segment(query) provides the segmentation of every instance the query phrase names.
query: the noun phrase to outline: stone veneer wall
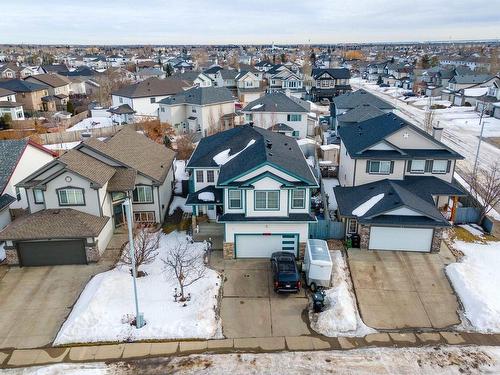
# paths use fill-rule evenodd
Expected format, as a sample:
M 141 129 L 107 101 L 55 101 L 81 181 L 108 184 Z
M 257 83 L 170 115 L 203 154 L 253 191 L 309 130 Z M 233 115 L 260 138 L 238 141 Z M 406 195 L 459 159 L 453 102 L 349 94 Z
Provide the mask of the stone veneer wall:
M 6 260 L 8 265 L 19 265 L 19 259 L 17 249 L 14 247 L 7 247 L 6 245 L 5 250 L 6 256 Z
M 305 254 L 306 244 L 305 242 L 300 242 L 299 245 L 299 259 L 304 259 Z
M 359 226 L 358 233 L 360 236 L 360 248 L 363 249 L 368 249 L 370 236 L 370 226 L 366 225 L 362 225 L 360 224 Z
M 90 246 L 88 244 L 85 248 L 86 256 L 88 264 L 89 263 L 96 262 L 99 260 L 100 256 L 99 250 L 96 242 L 95 244 Z
M 226 259 L 234 259 L 234 243 L 230 242 L 224 242 L 223 245 L 223 258 Z

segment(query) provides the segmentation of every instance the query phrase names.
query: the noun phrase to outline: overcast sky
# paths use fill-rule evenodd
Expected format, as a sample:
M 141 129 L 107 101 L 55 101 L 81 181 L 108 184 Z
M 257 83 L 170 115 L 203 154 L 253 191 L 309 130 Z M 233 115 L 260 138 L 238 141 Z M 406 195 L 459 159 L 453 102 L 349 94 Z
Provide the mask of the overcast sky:
M 479 39 L 500 39 L 500 0 L 330 0 L 317 1 L 303 0 L 148 0 L 45 0 L 25 0 L 5 1 L 0 2 L 0 43 L 21 43 L 116 44 L 205 44 L 228 43 L 313 43 Z

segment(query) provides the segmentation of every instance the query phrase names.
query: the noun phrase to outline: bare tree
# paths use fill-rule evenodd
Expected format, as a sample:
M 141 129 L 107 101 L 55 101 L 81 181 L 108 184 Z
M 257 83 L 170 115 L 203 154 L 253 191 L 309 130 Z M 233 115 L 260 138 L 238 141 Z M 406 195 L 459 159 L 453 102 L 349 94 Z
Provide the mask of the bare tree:
M 170 278 L 174 279 L 178 284 L 180 292 L 180 302 L 186 302 L 185 289 L 204 277 L 205 276 L 206 268 L 204 264 L 203 254 L 191 251 L 188 247 L 188 242 L 179 243 L 168 251 L 167 256 L 162 260 L 164 264 L 165 270 Z
M 479 205 L 480 213 L 479 224 L 491 210 L 500 203 L 500 162 L 495 162 L 488 168 L 479 168 L 476 173 L 470 172 L 466 174 L 465 179 L 470 187 L 470 193 L 478 204 Z
M 134 231 L 134 248 L 135 270 L 138 277 L 145 275 L 144 273 L 139 274 L 138 269 L 141 265 L 152 263 L 158 254 L 158 250 L 161 233 L 161 231 L 155 231 L 151 228 L 143 226 L 137 226 Z M 121 257 L 120 263 L 125 265 L 132 266 L 132 259 L 130 255 L 130 245 L 128 242 L 124 247 Z
M 192 134 L 183 134 L 185 135 L 178 136 L 175 143 L 175 147 L 177 151 L 177 158 L 181 160 L 186 160 L 190 157 L 194 150 L 194 139 Z

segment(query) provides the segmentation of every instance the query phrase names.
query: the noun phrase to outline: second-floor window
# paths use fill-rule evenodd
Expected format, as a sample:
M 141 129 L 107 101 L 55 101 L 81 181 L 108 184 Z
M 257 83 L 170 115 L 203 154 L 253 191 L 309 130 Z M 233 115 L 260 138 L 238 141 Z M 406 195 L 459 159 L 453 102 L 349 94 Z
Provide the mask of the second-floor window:
M 212 183 L 215 181 L 215 175 L 213 170 L 208 170 L 207 173 L 207 182 Z
M 196 182 L 201 183 L 205 182 L 204 181 L 204 176 L 203 171 L 199 170 L 197 171 L 196 172 Z
M 85 205 L 84 194 L 84 190 L 80 188 L 65 188 L 57 190 L 59 205 L 62 206 Z
M 44 202 L 44 198 L 43 191 L 40 189 L 34 189 L 33 191 L 34 199 L 34 203 L 37 204 L 43 204 Z
M 133 192 L 133 202 L 138 203 L 153 203 L 153 191 L 152 186 L 144 185 L 138 185 Z
M 448 161 L 446 160 L 434 160 L 432 164 L 432 173 L 441 174 L 447 173 L 448 169 Z
M 228 201 L 229 209 L 241 209 L 242 207 L 242 203 L 241 190 L 229 190 L 228 193 Z
M 255 191 L 255 210 L 279 210 L 279 191 Z
M 150 97 L 150 103 L 155 103 L 156 102 L 156 98 L 152 97 L 151 99 Z
M 296 189 L 291 191 L 291 208 L 296 209 L 306 208 L 305 207 L 305 190 L 303 189 Z
M 245 114 L 245 120 L 248 121 L 252 121 L 253 119 L 253 115 L 251 114 Z
M 287 117 L 287 121 L 301 121 L 301 117 L 303 117 L 299 114 L 288 114 Z
M 412 160 L 410 163 L 410 172 L 415 173 L 423 173 L 425 172 L 426 160 Z
M 371 174 L 388 174 L 392 173 L 393 166 L 393 162 L 391 161 L 375 161 L 371 160 L 373 161 L 367 161 L 367 172 Z

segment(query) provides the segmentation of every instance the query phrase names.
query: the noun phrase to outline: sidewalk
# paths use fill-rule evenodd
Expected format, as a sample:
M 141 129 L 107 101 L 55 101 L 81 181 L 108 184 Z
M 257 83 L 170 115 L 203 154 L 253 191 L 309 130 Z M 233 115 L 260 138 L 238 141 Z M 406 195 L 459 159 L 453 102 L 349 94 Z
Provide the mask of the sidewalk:
M 28 366 L 69 362 L 116 361 L 141 358 L 161 357 L 174 355 L 179 356 L 195 353 L 265 352 L 288 351 L 339 350 L 373 347 L 415 347 L 431 345 L 475 345 L 500 346 L 500 334 L 489 335 L 474 333 L 459 333 L 444 331 L 440 332 L 404 333 L 378 333 L 356 338 L 343 337 L 335 338 L 322 338 L 307 336 L 224 339 L 218 340 L 155 342 L 144 342 L 50 348 L 0 351 L 0 368 L 24 367 Z

